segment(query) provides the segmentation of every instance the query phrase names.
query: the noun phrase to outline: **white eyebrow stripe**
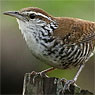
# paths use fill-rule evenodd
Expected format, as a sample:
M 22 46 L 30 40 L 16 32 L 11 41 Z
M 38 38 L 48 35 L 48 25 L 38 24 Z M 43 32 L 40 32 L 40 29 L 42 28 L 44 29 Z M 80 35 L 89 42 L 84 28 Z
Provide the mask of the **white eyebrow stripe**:
M 51 18 L 47 16 L 42 14 L 43 13 L 38 13 L 34 12 L 30 11 L 32 12 L 25 12 L 27 13 L 31 13 L 32 14 L 33 13 L 39 16 L 41 16 L 51 21 L 53 20 Z

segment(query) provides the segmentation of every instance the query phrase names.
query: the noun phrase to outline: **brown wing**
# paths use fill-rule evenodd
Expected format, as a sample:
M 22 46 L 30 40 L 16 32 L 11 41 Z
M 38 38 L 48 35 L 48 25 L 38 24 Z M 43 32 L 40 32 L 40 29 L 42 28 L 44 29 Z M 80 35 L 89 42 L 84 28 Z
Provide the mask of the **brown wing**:
M 54 36 L 57 37 L 61 37 L 61 40 L 63 40 L 63 42 L 70 43 L 75 43 L 87 41 L 93 40 L 95 44 L 95 22 L 92 22 L 79 19 L 75 18 L 56 18 L 56 20 L 60 28 L 57 28 L 54 32 Z
M 80 42 L 84 42 L 95 41 L 95 34 L 94 33 L 92 34 L 87 36 L 87 37 L 80 41 Z

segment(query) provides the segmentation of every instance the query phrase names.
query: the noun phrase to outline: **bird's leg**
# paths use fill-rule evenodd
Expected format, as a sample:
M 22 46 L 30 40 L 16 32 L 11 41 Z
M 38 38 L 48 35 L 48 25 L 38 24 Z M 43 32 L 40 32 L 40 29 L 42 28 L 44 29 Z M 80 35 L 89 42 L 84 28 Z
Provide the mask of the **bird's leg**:
M 49 68 L 40 72 L 36 73 L 38 72 L 33 72 L 30 74 L 35 74 L 34 78 L 33 79 L 33 83 L 35 83 L 35 78 L 39 75 L 42 77 L 48 77 L 46 74 L 46 73 L 51 71 L 57 68 L 52 67 L 50 68 Z
M 69 88 L 71 84 L 74 84 L 77 80 L 78 77 L 84 66 L 84 64 L 82 64 L 79 68 L 77 72 L 77 73 L 73 79 L 74 80 L 67 80 L 65 84 L 64 85 L 62 92 L 64 93 L 66 89 L 67 90 L 71 90 Z M 63 79 L 62 79 L 63 81 L 65 80 Z
M 79 70 L 78 70 L 76 75 L 75 76 L 73 80 L 76 82 L 79 75 L 83 68 L 84 68 L 85 64 L 82 64 L 79 68 Z
M 57 68 L 52 67 L 50 68 L 49 68 L 38 73 L 42 76 L 46 74 L 46 73 L 54 70 L 55 69 Z

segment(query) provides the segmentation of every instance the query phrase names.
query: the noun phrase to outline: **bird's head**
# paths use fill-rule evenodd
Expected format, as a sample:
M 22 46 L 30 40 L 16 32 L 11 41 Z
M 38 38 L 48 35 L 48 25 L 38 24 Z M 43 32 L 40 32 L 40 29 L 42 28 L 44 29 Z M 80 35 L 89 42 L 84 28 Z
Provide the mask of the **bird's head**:
M 19 29 L 20 29 L 25 39 L 29 46 L 30 47 L 31 47 L 30 45 L 36 41 L 37 42 L 44 39 L 48 39 L 49 37 L 53 35 L 53 31 L 57 28 L 57 25 L 54 17 L 50 15 L 43 10 L 39 8 L 30 7 L 28 8 L 24 8 L 19 11 L 12 11 L 4 12 L 5 15 L 10 15 L 8 16 L 16 17 L 19 25 Z
M 43 10 L 39 8 L 30 7 L 28 8 L 24 8 L 19 11 L 8 11 L 3 13 L 6 15 L 10 15 L 8 16 L 16 17 L 19 24 L 19 27 L 22 31 L 23 29 L 26 30 L 29 28 L 30 29 L 39 28 L 45 25 L 54 21 L 52 16 L 47 13 Z

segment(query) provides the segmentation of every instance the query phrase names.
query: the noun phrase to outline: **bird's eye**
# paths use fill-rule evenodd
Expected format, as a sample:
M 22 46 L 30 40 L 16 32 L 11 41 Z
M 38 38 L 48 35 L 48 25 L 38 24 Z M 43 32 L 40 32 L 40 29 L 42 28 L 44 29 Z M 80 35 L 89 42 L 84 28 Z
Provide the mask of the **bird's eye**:
M 36 15 L 33 13 L 28 16 L 32 19 L 34 19 Z

